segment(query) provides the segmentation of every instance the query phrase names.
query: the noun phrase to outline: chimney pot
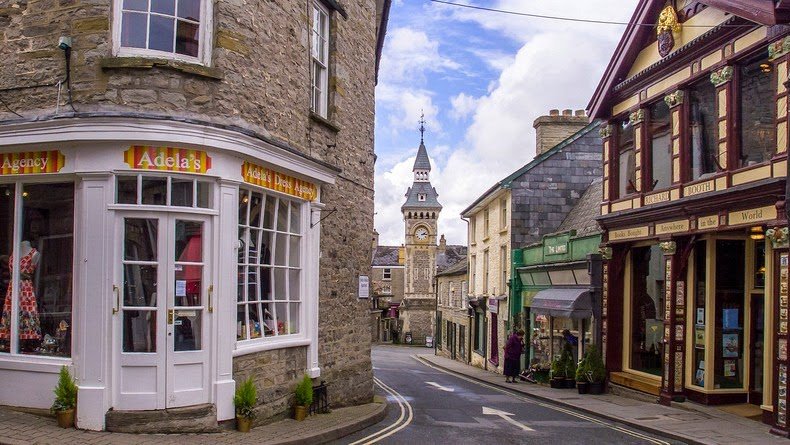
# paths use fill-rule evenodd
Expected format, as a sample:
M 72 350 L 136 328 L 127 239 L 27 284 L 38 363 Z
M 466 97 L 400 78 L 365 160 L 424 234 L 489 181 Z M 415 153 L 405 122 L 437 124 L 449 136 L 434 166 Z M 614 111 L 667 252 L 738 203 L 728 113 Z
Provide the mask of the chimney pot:
M 579 117 L 583 117 L 587 115 L 586 114 L 585 110 L 581 109 L 580 110 L 576 110 L 575 115 L 575 116 Z
M 559 109 L 551 109 L 549 113 L 550 116 L 559 116 Z
M 562 116 L 572 116 L 573 111 L 570 109 L 564 109 L 562 114 L 564 115 Z

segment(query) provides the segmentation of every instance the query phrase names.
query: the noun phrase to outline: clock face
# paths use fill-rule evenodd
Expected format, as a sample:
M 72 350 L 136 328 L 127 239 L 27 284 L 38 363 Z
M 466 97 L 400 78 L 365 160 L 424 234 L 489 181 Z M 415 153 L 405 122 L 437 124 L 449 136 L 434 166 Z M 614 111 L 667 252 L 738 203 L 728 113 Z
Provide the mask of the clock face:
M 416 238 L 421 241 L 426 240 L 428 236 L 428 232 L 427 230 L 423 228 L 419 228 L 415 233 Z

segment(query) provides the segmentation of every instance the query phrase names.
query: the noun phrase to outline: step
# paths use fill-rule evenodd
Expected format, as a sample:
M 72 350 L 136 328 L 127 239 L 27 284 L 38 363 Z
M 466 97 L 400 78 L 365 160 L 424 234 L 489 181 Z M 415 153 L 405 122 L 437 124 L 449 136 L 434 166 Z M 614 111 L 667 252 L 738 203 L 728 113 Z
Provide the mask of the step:
M 106 431 L 143 434 L 203 433 L 220 432 L 221 430 L 217 422 L 216 409 L 213 404 L 202 404 L 192 406 L 166 409 L 162 410 L 137 411 L 115 410 L 108 411 L 105 417 Z
M 648 378 L 643 376 L 625 372 L 610 372 L 610 382 L 622 386 L 657 396 L 660 395 L 660 381 Z

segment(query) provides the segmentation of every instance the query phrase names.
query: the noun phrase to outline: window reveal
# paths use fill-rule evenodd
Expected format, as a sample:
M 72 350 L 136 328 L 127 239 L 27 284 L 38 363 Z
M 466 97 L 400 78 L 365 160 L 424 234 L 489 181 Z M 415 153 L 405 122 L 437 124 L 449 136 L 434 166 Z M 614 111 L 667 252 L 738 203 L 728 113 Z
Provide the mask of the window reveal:
M 618 161 L 618 197 L 621 198 L 636 191 L 636 179 L 634 141 L 634 128 L 626 118 L 620 125 L 618 131 L 618 148 L 619 152 Z
M 773 71 L 767 63 L 767 54 L 761 52 L 739 66 L 739 76 L 738 81 L 740 104 L 740 166 L 749 166 L 769 160 L 772 156 L 776 149 L 776 131 L 775 127 L 776 107 L 771 105 L 775 102 L 774 82 Z
M 717 115 L 715 104 L 715 87 L 707 78 L 689 87 L 689 94 L 690 108 L 689 125 L 691 154 L 690 158 L 691 164 L 691 180 L 697 180 L 708 174 L 715 172 L 717 163 L 716 154 L 717 131 L 716 127 Z
M 652 181 L 648 186 L 648 190 L 653 190 L 666 188 L 670 186 L 672 181 L 671 174 L 671 161 L 672 157 L 671 148 L 670 115 L 669 108 L 665 101 L 661 100 L 650 107 L 649 133 L 651 142 L 650 146 L 651 160 L 651 171 Z

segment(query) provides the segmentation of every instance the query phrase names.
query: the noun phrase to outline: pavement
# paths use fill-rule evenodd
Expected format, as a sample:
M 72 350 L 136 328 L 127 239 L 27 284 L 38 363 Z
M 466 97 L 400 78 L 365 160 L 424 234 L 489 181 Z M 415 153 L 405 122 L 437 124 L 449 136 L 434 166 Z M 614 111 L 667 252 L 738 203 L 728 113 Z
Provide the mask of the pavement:
M 246 434 L 231 430 L 208 434 L 133 434 L 64 429 L 58 427 L 54 418 L 17 411 L 6 407 L 0 407 L 0 445 L 61 444 L 67 443 L 91 445 L 126 444 L 241 444 L 250 443 L 271 445 L 314 444 L 325 443 L 358 431 L 381 421 L 386 415 L 386 403 L 378 397 L 376 402 L 357 406 L 334 409 L 329 413 L 309 416 L 302 422 L 288 419 L 253 428 Z
M 576 390 L 553 389 L 544 385 L 521 382 L 516 384 L 505 383 L 504 376 L 443 357 L 430 354 L 419 354 L 414 357 L 429 365 L 456 375 L 494 386 L 523 394 L 532 398 L 634 427 L 646 431 L 692 444 L 790 444 L 789 440 L 770 434 L 768 425 L 742 417 L 727 413 L 714 407 L 696 404 L 692 402 L 676 403 L 669 407 L 655 403 L 647 402 L 611 394 L 597 395 L 579 395 Z

